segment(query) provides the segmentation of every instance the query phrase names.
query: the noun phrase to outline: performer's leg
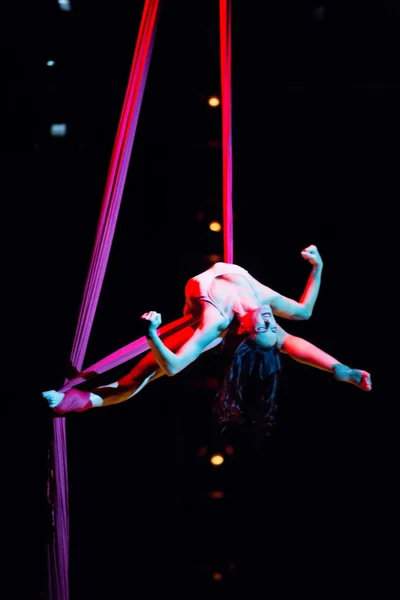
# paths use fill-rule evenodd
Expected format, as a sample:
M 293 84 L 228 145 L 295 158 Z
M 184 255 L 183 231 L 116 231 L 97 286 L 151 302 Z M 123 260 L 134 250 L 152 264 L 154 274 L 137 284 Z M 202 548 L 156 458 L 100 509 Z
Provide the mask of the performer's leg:
M 42 396 L 47 400 L 49 407 L 59 414 L 64 414 L 70 412 L 81 412 L 95 407 L 106 406 L 123 402 L 134 396 L 149 383 L 165 374 L 158 364 L 152 353 L 148 352 L 134 367 L 130 372 L 119 380 L 103 386 L 86 391 L 73 388 L 64 393 L 53 390 L 43 392 Z M 189 326 L 164 339 L 164 343 L 171 351 L 176 351 L 194 334 L 194 328 Z

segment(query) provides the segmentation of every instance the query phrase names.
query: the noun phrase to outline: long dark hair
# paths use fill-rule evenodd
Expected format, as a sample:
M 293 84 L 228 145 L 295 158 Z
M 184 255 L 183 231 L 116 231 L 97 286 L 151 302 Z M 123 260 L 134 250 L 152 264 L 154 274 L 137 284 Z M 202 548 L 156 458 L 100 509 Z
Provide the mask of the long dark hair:
M 266 435 L 271 434 L 276 425 L 277 407 L 276 396 L 281 370 L 281 364 L 279 351 L 275 346 L 267 349 L 263 348 L 251 339 L 245 338 L 234 351 L 230 364 L 223 381 L 222 386 L 216 396 L 213 407 L 213 411 L 216 415 L 218 424 L 222 426 L 222 431 L 230 424 L 252 423 L 265 430 Z

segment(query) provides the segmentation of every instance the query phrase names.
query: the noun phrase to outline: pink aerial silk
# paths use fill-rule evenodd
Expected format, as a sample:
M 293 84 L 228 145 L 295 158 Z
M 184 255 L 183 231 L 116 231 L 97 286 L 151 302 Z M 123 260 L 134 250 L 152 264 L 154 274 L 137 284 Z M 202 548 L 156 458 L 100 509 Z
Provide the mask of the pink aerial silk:
M 158 17 L 159 0 L 146 0 L 144 8 L 130 75 L 106 183 L 91 261 L 80 310 L 77 327 L 70 359 L 70 363 L 74 376 L 66 379 L 60 391 L 65 391 L 119 365 L 149 349 L 146 338 L 142 337 L 120 349 L 81 372 L 108 260 L 122 196 L 151 56 Z M 49 456 L 48 496 L 52 510 L 53 526 L 53 536 L 48 548 L 48 600 L 69 600 L 69 516 L 65 416 L 53 419 L 53 435 Z M 220 0 L 221 68 L 223 159 L 224 261 L 233 263 L 232 172 L 231 105 L 231 9 L 230 0 Z M 184 327 L 198 322 L 197 318 L 187 315 L 159 329 L 160 337 L 168 336 Z
M 125 346 L 97 362 L 66 382 L 58 391 L 65 392 L 71 388 L 76 386 L 98 375 L 116 367 L 150 349 L 146 336 L 143 336 Z M 157 330 L 159 337 L 163 338 L 169 336 L 187 326 L 193 325 L 199 322 L 199 318 L 191 315 L 187 315 L 164 326 Z
M 77 373 L 81 370 L 95 314 L 109 256 L 122 196 L 145 85 L 153 47 L 158 16 L 159 0 L 146 0 L 143 12 L 132 65 L 106 183 L 90 266 L 82 301 L 70 361 L 71 366 Z M 48 600 L 69 600 L 69 524 L 68 485 L 65 417 L 52 420 L 53 429 L 49 457 L 48 495 L 52 513 L 53 535 L 47 549 L 48 581 Z
M 231 106 L 231 0 L 220 0 L 220 62 L 221 86 L 222 130 L 223 178 L 222 177 L 223 189 L 223 220 L 224 242 L 224 260 L 228 263 L 233 263 L 233 237 L 232 182 L 232 130 L 231 117 L 232 113 Z

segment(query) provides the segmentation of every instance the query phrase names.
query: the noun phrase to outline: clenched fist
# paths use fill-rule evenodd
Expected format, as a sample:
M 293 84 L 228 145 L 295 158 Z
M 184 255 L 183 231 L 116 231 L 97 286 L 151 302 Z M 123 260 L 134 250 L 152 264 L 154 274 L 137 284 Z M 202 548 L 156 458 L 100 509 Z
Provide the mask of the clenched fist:
M 141 317 L 142 320 L 145 321 L 148 327 L 148 333 L 154 333 L 160 326 L 162 322 L 161 315 L 161 314 L 155 311 L 151 311 L 144 313 Z
M 303 258 L 309 262 L 314 266 L 317 266 L 322 267 L 323 263 L 322 259 L 316 246 L 315 245 L 311 245 L 302 250 L 301 254 Z

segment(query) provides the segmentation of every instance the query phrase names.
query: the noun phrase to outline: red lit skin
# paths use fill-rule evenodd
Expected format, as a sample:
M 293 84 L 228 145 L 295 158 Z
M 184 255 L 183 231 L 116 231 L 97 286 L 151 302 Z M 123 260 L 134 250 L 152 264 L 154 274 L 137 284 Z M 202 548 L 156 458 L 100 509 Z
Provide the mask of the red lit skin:
M 159 338 L 157 331 L 161 324 L 161 315 L 155 311 L 144 313 L 141 318 L 149 323 L 148 336 L 149 344 L 158 364 L 168 376 L 177 374 L 199 357 L 201 353 L 217 345 L 226 334 L 235 316 L 241 321 L 238 333 L 246 333 L 265 348 L 279 343 L 274 315 L 291 320 L 305 320 L 310 318 L 320 289 L 323 262 L 316 245 L 310 245 L 300 253 L 312 266 L 304 291 L 299 301 L 287 297 L 262 284 L 250 275 L 251 287 L 243 276 L 228 274 L 214 279 L 212 285 L 212 295 L 225 314 L 230 315 L 229 324 L 213 305 L 203 301 L 202 311 L 200 324 L 191 337 L 174 353 Z M 267 322 L 267 328 L 263 315 L 268 313 L 273 321 L 272 328 Z M 252 287 L 256 289 L 261 302 L 261 306 L 254 293 Z
M 311 245 L 303 250 L 301 255 L 313 266 L 303 293 L 298 302 L 282 295 L 252 278 L 252 282 L 258 291 L 262 302 L 262 307 L 257 303 L 253 293 L 248 293 L 247 285 L 240 276 L 230 275 L 215 279 L 213 285 L 213 297 L 217 299 L 220 305 L 229 310 L 233 293 L 240 295 L 240 302 L 235 306 L 240 322 L 238 333 L 246 333 L 263 347 L 277 346 L 282 351 L 298 362 L 332 373 L 337 380 L 352 383 L 366 391 L 371 391 L 371 378 L 368 372 L 349 368 L 338 360 L 304 339 L 289 334 L 275 322 L 275 316 L 292 320 L 305 320 L 311 317 L 320 288 L 323 262 L 316 245 Z M 161 315 L 154 311 L 146 312 L 141 318 L 149 322 L 148 339 L 154 356 L 160 368 L 169 376 L 174 375 L 196 360 L 201 353 L 217 345 L 227 332 L 226 323 L 217 310 L 210 304 L 204 302 L 201 323 L 190 338 L 175 352 L 166 347 L 157 334 L 157 329 L 161 324 Z
M 218 345 L 227 333 L 232 322 L 236 316 L 240 323 L 238 333 L 247 335 L 263 347 L 277 346 L 281 352 L 304 364 L 333 374 L 337 380 L 354 384 L 362 390 L 368 391 L 372 389 L 370 374 L 366 371 L 351 368 L 304 339 L 287 333 L 281 326 L 276 323 L 275 316 L 291 320 L 306 320 L 311 317 L 320 288 L 323 263 L 318 250 L 314 244 L 301 251 L 302 257 L 310 263 L 312 268 L 303 293 L 299 301 L 291 299 L 262 284 L 250 276 L 252 284 L 257 290 L 261 302 L 261 306 L 248 283 L 242 276 L 234 274 L 225 275 L 214 279 L 212 283 L 212 295 L 225 314 L 231 316 L 229 323 L 213 305 L 201 300 L 202 310 L 198 327 L 187 327 L 162 341 L 156 332 L 162 322 L 160 313 L 153 311 L 145 312 L 140 319 L 148 322 L 148 331 L 147 336 L 151 350 L 129 373 L 120 380 L 93 390 L 91 397 L 95 406 L 107 406 L 125 401 L 139 392 L 148 383 L 164 375 L 173 376 L 189 366 L 204 352 Z M 60 395 L 53 401 L 57 403 L 64 395 L 53 392 Z M 191 308 L 185 307 L 184 313 L 188 314 Z

